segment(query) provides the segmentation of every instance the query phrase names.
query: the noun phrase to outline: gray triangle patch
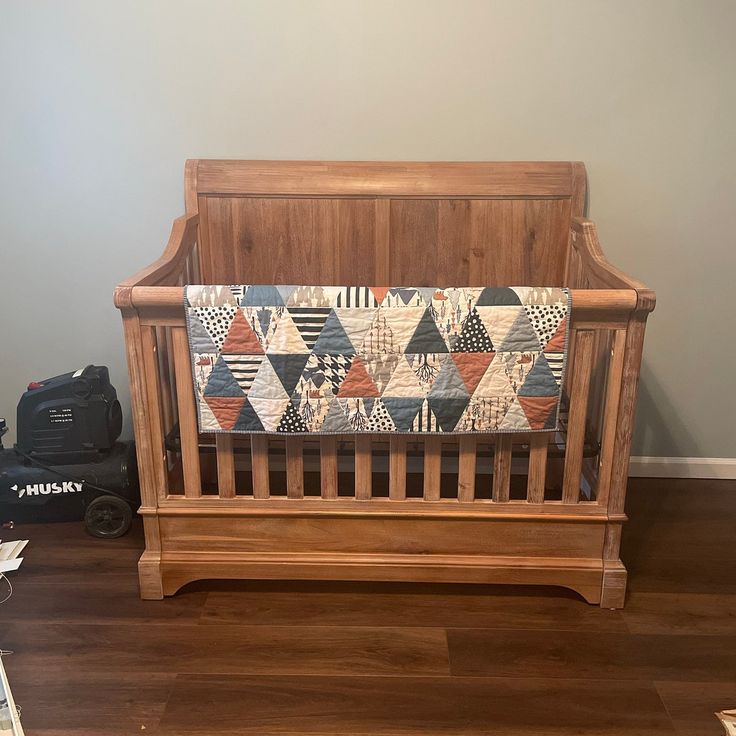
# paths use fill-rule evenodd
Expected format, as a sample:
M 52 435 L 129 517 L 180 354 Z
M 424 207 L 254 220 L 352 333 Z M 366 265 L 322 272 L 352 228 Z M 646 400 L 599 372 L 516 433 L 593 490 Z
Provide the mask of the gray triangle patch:
M 333 310 L 328 316 L 317 340 L 312 349 L 312 352 L 317 355 L 355 355 L 355 350 L 339 319 Z
M 500 352 L 536 352 L 542 350 L 539 339 L 526 314 L 522 310 L 513 325 L 504 338 L 501 346 L 496 348 Z
M 347 417 L 344 412 L 340 403 L 337 399 L 333 399 L 324 421 L 321 427 L 321 431 L 325 432 L 346 433 L 352 433 L 353 429 L 350 424 Z

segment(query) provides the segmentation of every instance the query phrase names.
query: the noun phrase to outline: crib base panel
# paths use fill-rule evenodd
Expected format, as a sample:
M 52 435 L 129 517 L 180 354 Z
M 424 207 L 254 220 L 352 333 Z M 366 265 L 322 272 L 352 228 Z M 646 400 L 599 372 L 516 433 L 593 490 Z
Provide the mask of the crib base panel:
M 329 519 L 308 517 L 295 524 L 296 519 L 244 517 L 203 518 L 160 516 L 161 552 L 146 551 L 139 562 L 140 592 L 143 599 L 159 599 L 177 592 L 184 584 L 201 579 L 265 579 L 374 581 L 541 585 L 568 587 L 580 594 L 587 602 L 609 608 L 623 608 L 627 573 L 621 562 L 602 559 L 605 520 L 575 522 L 506 520 L 495 519 L 442 521 L 421 519 Z

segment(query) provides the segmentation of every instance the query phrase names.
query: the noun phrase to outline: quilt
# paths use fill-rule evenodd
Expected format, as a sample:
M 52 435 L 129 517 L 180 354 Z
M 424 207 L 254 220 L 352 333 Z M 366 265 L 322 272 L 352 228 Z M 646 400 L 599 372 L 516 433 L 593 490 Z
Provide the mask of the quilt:
M 185 286 L 185 306 L 199 426 L 201 432 L 320 434 L 375 433 L 419 433 L 450 434 L 554 431 L 557 427 L 570 321 L 571 301 L 567 289 L 539 287 L 380 287 L 358 286 L 194 285 Z

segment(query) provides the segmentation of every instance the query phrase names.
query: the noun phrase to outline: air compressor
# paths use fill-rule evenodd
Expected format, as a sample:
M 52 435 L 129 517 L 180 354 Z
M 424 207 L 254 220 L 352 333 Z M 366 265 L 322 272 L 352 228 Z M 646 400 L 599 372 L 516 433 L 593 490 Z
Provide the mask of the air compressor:
M 17 406 L 17 442 L 13 448 L 3 448 L 2 437 L 8 430 L 5 420 L 0 418 L 0 521 L 17 523 L 84 520 L 87 531 L 98 538 L 116 538 L 126 533 L 131 525 L 133 513 L 140 503 L 134 443 L 118 441 L 122 430 L 122 412 L 115 388 L 111 385 L 107 366 L 89 365 L 76 371 L 29 383 Z

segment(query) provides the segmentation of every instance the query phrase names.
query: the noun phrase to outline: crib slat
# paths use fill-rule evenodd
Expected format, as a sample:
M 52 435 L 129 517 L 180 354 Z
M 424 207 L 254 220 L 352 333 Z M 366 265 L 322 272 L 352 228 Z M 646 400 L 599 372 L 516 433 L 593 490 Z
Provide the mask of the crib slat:
M 611 473 L 616 430 L 618 425 L 618 414 L 619 402 L 623 380 L 623 373 L 626 338 L 626 330 L 620 330 L 614 331 L 605 397 L 599 473 L 599 482 L 597 492 L 597 502 L 602 505 L 607 505 L 611 481 Z
M 218 484 L 218 494 L 220 498 L 234 498 L 236 494 L 235 477 L 235 468 L 233 446 L 233 437 L 229 434 L 216 434 L 216 441 L 217 466 Z
M 593 352 L 594 332 L 590 330 L 575 331 L 575 357 L 570 387 L 570 405 L 567 430 L 562 499 L 563 503 L 574 504 L 579 501 L 586 423 L 588 399 L 593 360 Z
M 198 429 L 191 370 L 189 349 L 186 328 L 182 327 L 175 327 L 172 331 L 179 420 L 180 437 L 185 497 L 190 498 L 199 498 L 201 494 L 201 482 Z
M 459 439 L 458 478 L 458 501 L 463 502 L 472 502 L 475 497 L 476 453 L 477 446 L 476 441 L 476 437 L 471 435 L 462 435 Z
M 162 394 L 160 389 L 158 365 L 158 347 L 155 328 L 149 327 L 141 328 L 142 356 L 146 386 L 147 404 L 146 408 L 153 461 L 153 466 L 156 482 L 157 494 L 160 499 L 165 498 L 168 493 L 168 461 L 164 439 L 164 421 L 162 411 Z
M 549 436 L 545 433 L 538 433 L 531 435 L 529 456 L 527 490 L 527 501 L 530 503 L 544 503 L 547 458 L 549 442 Z
M 425 500 L 430 501 L 440 501 L 441 464 L 441 455 L 442 447 L 440 437 L 426 437 L 424 440 L 424 480 L 423 495 Z
M 405 436 L 397 435 L 391 435 L 389 443 L 389 498 L 392 500 L 405 500 L 406 496 L 406 454 L 407 442 Z
M 287 437 L 286 442 L 287 486 L 287 498 L 300 499 L 304 497 L 304 474 L 303 451 L 303 437 Z
M 320 465 L 321 497 L 325 499 L 335 499 L 338 495 L 338 473 L 337 440 L 335 436 L 331 435 L 325 435 L 320 438 Z
M 496 438 L 494 452 L 494 467 L 492 493 L 492 500 L 495 502 L 508 502 L 510 489 L 510 477 L 512 453 L 512 442 L 513 436 L 510 434 L 498 434 Z
M 171 385 L 170 360 L 170 354 L 168 341 L 169 335 L 169 330 L 164 327 L 155 328 L 156 334 L 156 343 L 158 347 L 158 356 L 159 378 L 161 390 L 164 435 L 166 435 L 174 425 L 173 393 Z
M 371 498 L 372 494 L 372 444 L 370 436 L 362 435 L 356 435 L 355 440 L 355 498 L 361 500 L 367 500 Z
M 256 499 L 267 499 L 270 495 L 269 468 L 268 439 L 267 435 L 255 434 L 250 435 L 251 451 L 251 462 L 252 474 L 253 496 Z

